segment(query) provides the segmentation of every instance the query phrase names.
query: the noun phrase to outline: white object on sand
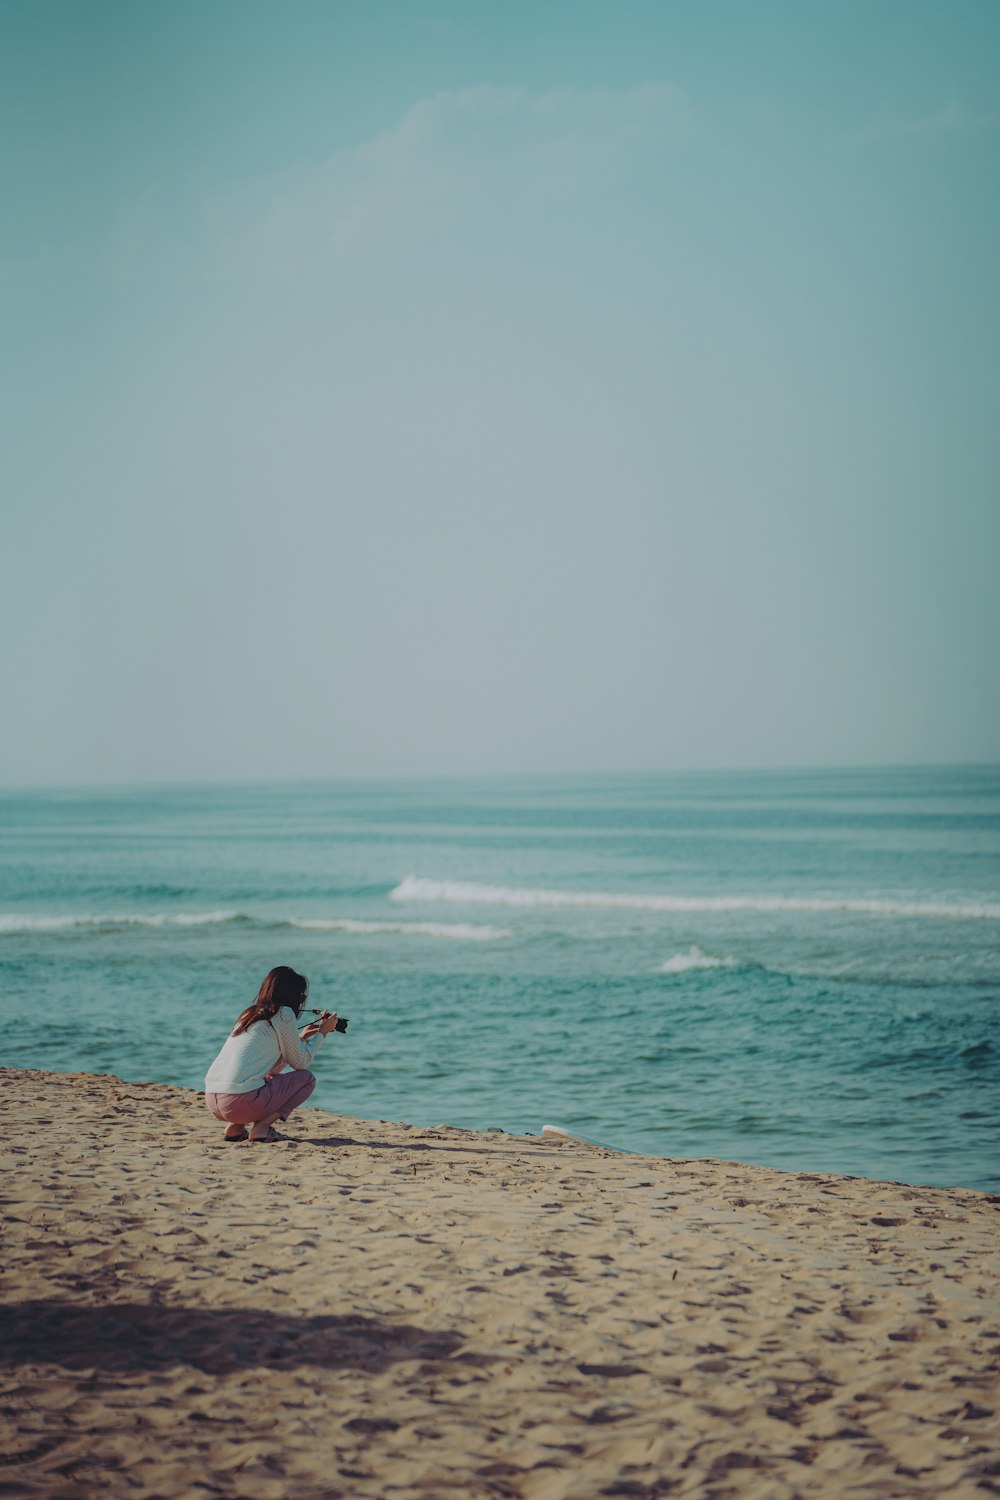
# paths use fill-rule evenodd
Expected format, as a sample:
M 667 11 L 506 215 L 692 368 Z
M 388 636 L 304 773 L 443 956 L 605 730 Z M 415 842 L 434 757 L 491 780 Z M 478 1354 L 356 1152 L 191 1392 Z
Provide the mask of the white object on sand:
M 577 1133 L 568 1130 L 558 1125 L 546 1124 L 542 1128 L 543 1136 L 560 1138 L 626 1154 L 633 1154 L 624 1148 Z

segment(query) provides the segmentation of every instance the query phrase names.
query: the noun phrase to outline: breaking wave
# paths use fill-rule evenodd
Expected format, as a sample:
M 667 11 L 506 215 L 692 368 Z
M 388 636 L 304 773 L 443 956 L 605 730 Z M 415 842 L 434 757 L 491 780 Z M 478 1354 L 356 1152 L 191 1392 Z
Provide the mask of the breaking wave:
M 407 935 L 411 934 L 471 941 L 488 941 L 511 936 L 510 930 L 490 925 L 459 923 L 370 921 L 346 919 L 289 919 L 288 925 L 299 929 L 323 931 L 335 931 L 362 934 L 374 934 L 391 933 Z
M 705 953 L 695 944 L 687 952 L 675 954 L 661 965 L 660 972 L 666 974 L 677 974 L 697 970 L 738 967 L 738 961 L 731 957 L 719 958 Z
M 1000 920 L 1000 904 L 987 902 L 964 904 L 946 902 L 853 897 L 740 896 L 697 896 L 571 891 L 497 886 L 472 882 L 435 880 L 407 875 L 390 894 L 392 900 L 463 904 L 501 905 L 526 908 L 619 908 L 680 913 L 753 911 L 760 912 L 812 912 L 853 913 L 883 917 L 912 917 L 975 920 Z
M 0 914 L 0 936 L 81 931 L 111 931 L 124 929 L 217 926 L 236 923 L 259 929 L 289 928 L 309 931 L 357 934 L 386 934 L 411 935 L 468 941 L 489 941 L 510 936 L 508 929 L 485 924 L 389 921 L 368 921 L 350 918 L 332 919 L 288 918 L 255 916 L 237 911 L 220 910 L 205 913 L 73 915 Z
M 0 934 L 40 933 L 90 929 L 106 929 L 139 927 L 160 928 L 173 926 L 188 927 L 220 925 L 241 920 L 249 920 L 236 911 L 215 911 L 204 913 L 146 914 L 64 915 L 0 914 Z

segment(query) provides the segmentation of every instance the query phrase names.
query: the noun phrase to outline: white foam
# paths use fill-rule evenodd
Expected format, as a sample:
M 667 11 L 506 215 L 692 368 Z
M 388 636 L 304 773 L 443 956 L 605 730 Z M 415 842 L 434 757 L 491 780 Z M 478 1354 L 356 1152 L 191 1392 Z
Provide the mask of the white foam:
M 685 953 L 677 953 L 663 963 L 659 972 L 666 974 L 677 974 L 694 970 L 738 967 L 737 960 L 731 957 L 720 958 L 705 953 L 695 944 Z
M 738 896 L 697 896 L 594 892 L 505 887 L 471 882 L 434 880 L 407 875 L 390 894 L 392 900 L 463 904 L 503 905 L 526 908 L 619 908 L 681 913 L 702 912 L 811 912 L 852 913 L 888 917 L 1000 920 L 1000 904 L 987 902 L 967 904 L 854 897 Z
M 216 911 L 207 913 L 58 915 L 0 914 L 0 933 L 54 932 L 81 929 L 136 927 L 159 928 L 173 926 L 181 927 L 223 924 L 237 920 L 241 914 L 235 911 Z
M 509 937 L 510 930 L 495 926 L 460 923 L 369 921 L 345 918 L 341 919 L 290 919 L 288 925 L 299 929 L 364 934 L 384 934 L 416 935 L 467 941 L 489 941 Z
M 350 918 L 332 919 L 283 918 L 248 914 L 229 910 L 200 913 L 99 914 L 95 915 L 74 914 L 56 915 L 0 914 L 0 934 L 17 934 L 136 928 L 193 927 L 219 925 L 237 921 L 268 927 L 291 927 L 296 929 L 361 934 L 392 934 L 426 936 L 467 941 L 490 941 L 511 936 L 509 929 L 483 924 L 433 922 L 371 921 Z

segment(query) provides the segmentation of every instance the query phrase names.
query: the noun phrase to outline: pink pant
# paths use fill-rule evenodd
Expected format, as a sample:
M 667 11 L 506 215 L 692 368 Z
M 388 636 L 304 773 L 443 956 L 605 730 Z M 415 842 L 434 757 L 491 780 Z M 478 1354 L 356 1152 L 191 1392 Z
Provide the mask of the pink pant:
M 231 1123 L 253 1123 L 275 1113 L 283 1120 L 310 1096 L 315 1087 L 316 1079 L 312 1072 L 302 1069 L 272 1076 L 258 1090 L 240 1094 L 205 1092 L 205 1105 L 218 1120 Z

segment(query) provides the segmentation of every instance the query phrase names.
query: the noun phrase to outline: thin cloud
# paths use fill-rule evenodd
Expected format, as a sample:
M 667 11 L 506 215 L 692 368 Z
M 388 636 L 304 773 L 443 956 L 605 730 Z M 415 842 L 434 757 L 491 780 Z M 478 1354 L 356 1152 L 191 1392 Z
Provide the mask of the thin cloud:
M 535 93 L 522 88 L 482 85 L 438 94 L 416 102 L 395 125 L 360 146 L 341 149 L 316 166 L 294 168 L 248 185 L 238 194 L 204 207 L 203 229 L 210 239 L 225 238 L 237 259 L 253 259 L 278 276 L 301 268 L 302 262 L 331 261 L 449 229 L 459 222 L 488 222 L 498 213 L 527 212 L 533 216 L 555 212 L 576 200 L 611 189 L 634 172 L 683 148 L 691 132 L 690 111 L 681 92 L 668 84 L 653 83 L 622 91 L 574 88 Z
M 979 113 L 956 101 L 951 102 L 925 115 L 910 117 L 883 111 L 862 128 L 848 138 L 852 144 L 868 144 L 894 140 L 911 140 L 978 135 L 991 128 L 992 122 L 985 114 Z

